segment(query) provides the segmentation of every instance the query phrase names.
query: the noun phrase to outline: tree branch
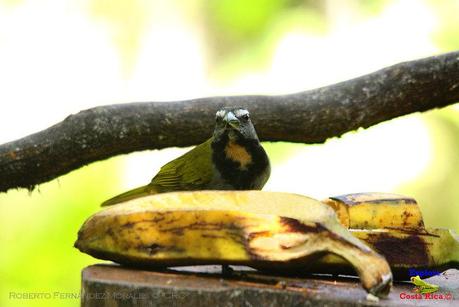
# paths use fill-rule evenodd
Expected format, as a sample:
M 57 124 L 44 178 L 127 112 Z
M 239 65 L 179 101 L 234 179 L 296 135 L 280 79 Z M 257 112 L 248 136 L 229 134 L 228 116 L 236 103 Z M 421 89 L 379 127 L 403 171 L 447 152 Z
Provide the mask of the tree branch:
M 203 98 L 186 101 L 133 103 L 103 106 L 82 111 L 43 131 L 0 146 L 0 193 L 12 188 L 24 188 L 33 189 L 36 185 L 53 179 L 89 163 L 117 155 L 145 149 L 158 149 L 173 146 L 188 146 L 200 143 L 211 136 L 213 130 L 215 111 L 223 106 L 246 106 L 250 111 L 261 140 L 313 143 L 321 143 L 330 138 L 361 127 L 367 127 L 406 114 L 445 106 L 459 101 L 459 51 L 432 57 L 398 64 L 361 77 L 321 88 L 289 95 L 273 96 L 243 96 Z

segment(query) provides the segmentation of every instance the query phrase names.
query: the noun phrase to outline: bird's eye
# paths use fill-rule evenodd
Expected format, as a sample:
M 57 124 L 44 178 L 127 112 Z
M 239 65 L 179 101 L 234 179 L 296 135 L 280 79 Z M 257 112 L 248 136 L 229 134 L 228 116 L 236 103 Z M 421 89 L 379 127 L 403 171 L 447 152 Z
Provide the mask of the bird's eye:
M 245 114 L 240 117 L 245 121 L 249 120 L 249 114 Z

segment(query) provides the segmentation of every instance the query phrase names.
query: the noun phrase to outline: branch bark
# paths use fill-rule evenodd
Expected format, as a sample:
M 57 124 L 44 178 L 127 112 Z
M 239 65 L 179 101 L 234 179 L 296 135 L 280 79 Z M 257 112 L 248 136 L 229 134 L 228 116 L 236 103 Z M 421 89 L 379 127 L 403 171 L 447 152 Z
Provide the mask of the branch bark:
M 261 140 L 266 141 L 282 141 L 312 143 L 321 143 L 330 138 L 361 127 L 366 128 L 383 121 L 407 114 L 445 106 L 459 101 L 459 51 L 423 59 L 401 63 L 351 80 L 312 90 L 288 95 L 272 96 L 241 96 L 204 98 L 184 101 L 132 103 L 96 107 L 69 116 L 63 121 L 45 130 L 0 146 L 0 193 L 12 188 L 26 188 L 32 190 L 36 185 L 53 179 L 89 163 L 117 155 L 145 149 L 157 149 L 174 146 L 189 146 L 202 142 L 211 136 L 216 110 L 224 106 L 243 106 L 249 109 Z

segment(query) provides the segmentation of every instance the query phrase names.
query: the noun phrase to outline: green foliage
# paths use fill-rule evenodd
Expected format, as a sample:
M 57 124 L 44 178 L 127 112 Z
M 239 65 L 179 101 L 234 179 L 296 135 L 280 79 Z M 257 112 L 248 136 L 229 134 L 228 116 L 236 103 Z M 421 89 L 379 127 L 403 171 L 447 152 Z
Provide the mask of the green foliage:
M 210 53 L 213 62 L 212 69 L 212 78 L 218 80 L 229 80 L 239 77 L 241 72 L 258 71 L 262 70 L 269 65 L 279 39 L 292 30 L 298 30 L 321 35 L 327 30 L 327 24 L 322 7 L 315 2 L 309 3 L 298 1 L 265 0 L 247 1 L 238 0 L 234 1 L 205 1 L 206 5 L 205 15 L 206 27 L 208 34 L 208 42 L 211 48 Z
M 358 6 L 361 12 L 365 15 L 369 16 L 374 16 L 382 12 L 387 6 L 388 5 L 394 2 L 393 0 L 370 0 L 372 1 L 366 0 L 358 0 Z
M 99 210 L 100 202 L 110 194 L 114 194 L 117 183 L 119 167 L 122 158 L 115 158 L 107 161 L 96 163 L 78 170 L 49 183 L 41 185 L 39 189 L 29 194 L 27 191 L 13 191 L 0 195 L 0 242 L 2 249 L 0 256 L 0 276 L 2 276 L 2 285 L 8 285 L 0 288 L 0 306 L 49 306 L 53 305 L 64 306 L 74 306 L 79 304 L 78 299 L 64 298 L 59 297 L 68 293 L 72 295 L 79 294 L 80 288 L 80 272 L 83 267 L 99 261 L 81 253 L 73 247 L 77 232 L 82 224 L 90 215 Z M 13 299 L 22 293 L 39 293 L 37 292 L 50 293 L 51 299 Z
M 437 30 L 434 34 L 433 38 L 438 46 L 443 50 L 450 51 L 459 49 L 459 36 L 457 30 L 459 27 L 459 20 L 458 16 L 459 8 L 459 1 L 455 0 L 450 0 L 436 1 L 430 0 L 429 3 L 433 10 L 437 16 L 438 23 Z
M 398 188 L 400 192 L 409 195 L 415 195 L 417 200 L 420 205 L 426 225 L 436 227 L 450 228 L 456 230 L 459 234 L 459 208 L 458 204 L 459 194 L 459 174 L 457 170 L 459 169 L 459 120 L 458 111 L 452 107 L 427 113 L 424 117 L 427 121 L 433 142 L 434 156 L 431 163 L 425 173 L 414 181 Z M 413 155 L 416 155 L 416 149 L 413 147 Z
M 218 33 L 223 39 L 236 43 L 241 41 L 255 38 L 266 31 L 268 26 L 276 16 L 283 5 L 283 1 L 277 0 L 255 0 L 251 1 L 237 0 L 216 0 L 208 2 L 209 16 L 210 22 L 215 26 L 214 31 Z

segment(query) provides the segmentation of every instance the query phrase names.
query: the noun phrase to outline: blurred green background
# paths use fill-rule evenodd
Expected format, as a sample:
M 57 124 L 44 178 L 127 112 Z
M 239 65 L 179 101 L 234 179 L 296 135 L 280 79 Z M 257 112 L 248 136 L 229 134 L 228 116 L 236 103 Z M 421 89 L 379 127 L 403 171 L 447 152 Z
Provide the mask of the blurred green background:
M 304 90 L 348 79 L 398 62 L 459 49 L 459 2 L 452 0 L 437 1 L 291 0 L 213 0 L 170 1 L 122 0 L 0 0 L 0 103 L 0 144 L 48 127 L 70 114 L 96 105 L 135 101 L 187 99 L 201 96 L 240 94 L 280 94 Z M 297 192 L 318 198 L 345 193 L 369 191 L 399 192 L 415 197 L 421 205 L 427 225 L 459 230 L 459 110 L 457 106 L 403 117 L 317 145 L 265 143 L 273 164 L 273 174 L 265 190 Z M 32 192 L 21 190 L 0 194 L 0 306 L 74 306 L 79 304 L 79 299 L 61 298 L 67 293 L 74 295 L 79 292 L 81 268 L 99 261 L 78 252 L 72 246 L 79 228 L 86 218 L 99 210 L 99 202 L 132 187 L 147 183 L 161 165 L 188 149 L 172 149 L 135 153 L 92 164 L 38 187 Z M 39 299 L 19 299 L 22 293 L 49 293 Z

